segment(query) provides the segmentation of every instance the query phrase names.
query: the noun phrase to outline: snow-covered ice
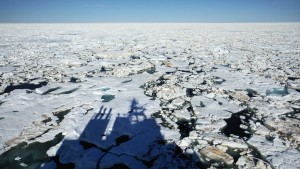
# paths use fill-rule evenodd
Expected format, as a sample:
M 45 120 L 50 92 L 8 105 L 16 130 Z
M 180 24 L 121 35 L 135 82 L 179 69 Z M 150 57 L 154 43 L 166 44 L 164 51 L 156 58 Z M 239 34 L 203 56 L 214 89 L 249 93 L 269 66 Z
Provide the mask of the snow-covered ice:
M 299 125 L 300 97 L 300 23 L 244 23 L 242 24 L 0 24 L 0 168 L 42 168 L 46 169 L 61 168 L 223 168 L 300 168 L 299 159 L 300 129 Z

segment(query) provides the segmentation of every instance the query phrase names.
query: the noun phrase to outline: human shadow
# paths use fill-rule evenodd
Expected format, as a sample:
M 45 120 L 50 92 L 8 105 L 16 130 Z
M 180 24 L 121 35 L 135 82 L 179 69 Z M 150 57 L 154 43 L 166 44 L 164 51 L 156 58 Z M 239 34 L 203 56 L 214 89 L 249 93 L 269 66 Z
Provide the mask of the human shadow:
M 77 140 L 64 140 L 61 145 L 56 154 L 49 163 L 45 164 L 42 168 L 61 168 L 92 169 L 113 168 L 117 169 L 136 168 L 140 169 L 147 168 L 203 168 L 198 157 L 195 152 L 187 154 L 173 142 L 168 142 L 161 133 L 161 129 L 154 118 L 148 118 L 145 114 L 145 107 L 140 105 L 136 99 L 132 99 L 130 106 L 130 110 L 126 115 L 116 114 L 115 120 L 111 129 L 108 127 L 112 120 L 113 109 L 108 109 L 103 106 L 100 108 L 99 112 L 94 115 L 86 126 L 82 133 Z

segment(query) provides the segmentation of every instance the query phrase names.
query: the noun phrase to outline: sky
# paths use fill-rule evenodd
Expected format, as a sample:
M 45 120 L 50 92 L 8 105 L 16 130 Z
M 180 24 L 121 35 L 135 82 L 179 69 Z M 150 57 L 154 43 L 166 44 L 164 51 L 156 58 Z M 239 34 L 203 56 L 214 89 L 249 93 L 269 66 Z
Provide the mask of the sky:
M 154 22 L 159 23 L 164 22 L 171 23 L 184 22 L 182 23 L 195 22 L 205 23 L 210 22 L 255 22 L 300 22 L 300 0 L 0 0 L 0 22 L 5 23 L 61 23 L 63 22 L 72 23 L 82 22 L 87 23 L 94 22 L 101 23 L 122 22 L 134 23 L 132 22 L 152 23 Z

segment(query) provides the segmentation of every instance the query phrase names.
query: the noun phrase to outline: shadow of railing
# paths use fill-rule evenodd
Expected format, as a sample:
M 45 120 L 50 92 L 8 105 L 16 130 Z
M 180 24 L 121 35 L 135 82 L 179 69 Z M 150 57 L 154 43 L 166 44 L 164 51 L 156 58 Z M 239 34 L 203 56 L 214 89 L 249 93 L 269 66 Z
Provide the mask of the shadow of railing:
M 199 158 L 196 154 L 186 154 L 174 143 L 170 143 L 166 141 L 160 131 L 160 127 L 153 118 L 147 118 L 145 114 L 146 109 L 142 106 L 140 106 L 137 100 L 133 99 L 130 106 L 130 111 L 125 115 L 118 114 L 111 130 L 107 128 L 112 119 L 112 109 L 107 109 L 102 106 L 99 111 L 91 119 L 80 136 L 77 140 L 64 140 L 57 152 L 56 156 L 51 159 L 53 160 L 42 167 L 43 169 L 50 168 L 82 168 L 87 169 L 118 168 L 136 168 L 140 169 L 145 168 L 201 168 L 201 164 Z

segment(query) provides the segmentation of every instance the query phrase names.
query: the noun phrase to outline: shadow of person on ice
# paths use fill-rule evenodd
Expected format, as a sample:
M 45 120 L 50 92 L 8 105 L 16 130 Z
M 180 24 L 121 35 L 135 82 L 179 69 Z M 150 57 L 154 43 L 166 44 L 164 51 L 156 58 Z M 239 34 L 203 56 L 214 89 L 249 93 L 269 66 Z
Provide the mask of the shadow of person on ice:
M 62 168 L 91 169 L 114 168 L 126 169 L 127 168 L 135 168 L 139 169 L 148 168 L 202 168 L 199 158 L 195 153 L 185 154 L 182 149 L 172 142 L 166 141 L 161 133 L 161 129 L 154 118 L 148 118 L 145 114 L 146 108 L 140 105 L 138 101 L 134 98 L 131 102 L 130 107 L 130 111 L 124 115 L 117 114 L 111 129 L 107 126 L 114 120 L 112 118 L 113 110 L 102 107 L 100 109 L 91 119 L 77 140 L 64 140 L 57 151 L 56 155 L 50 162 L 45 164 L 42 168 Z

